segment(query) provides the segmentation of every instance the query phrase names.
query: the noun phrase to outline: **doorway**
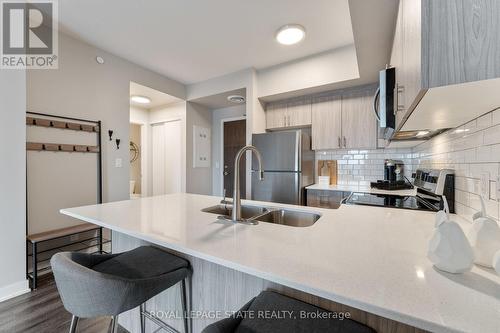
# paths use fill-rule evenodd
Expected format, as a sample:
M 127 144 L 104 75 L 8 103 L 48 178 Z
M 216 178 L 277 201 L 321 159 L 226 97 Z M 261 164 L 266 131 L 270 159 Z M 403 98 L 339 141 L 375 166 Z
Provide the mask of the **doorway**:
M 130 161 L 130 167 L 129 192 L 131 198 L 136 197 L 140 197 L 142 193 L 142 166 L 141 159 L 142 137 L 142 127 L 140 124 L 130 123 L 130 129 L 129 131 L 130 135 L 129 139 Z
M 233 197 L 234 182 L 234 163 L 236 155 L 240 149 L 246 145 L 246 119 L 240 119 L 238 120 L 223 120 L 223 124 L 222 128 L 223 132 L 223 164 L 223 193 L 226 193 L 226 197 L 231 198 Z M 246 199 L 246 156 L 243 154 L 239 166 L 239 176 L 241 198 Z
M 182 191 L 182 126 L 181 118 L 173 120 L 151 125 L 152 135 L 152 195 L 161 195 L 165 194 L 178 193 Z

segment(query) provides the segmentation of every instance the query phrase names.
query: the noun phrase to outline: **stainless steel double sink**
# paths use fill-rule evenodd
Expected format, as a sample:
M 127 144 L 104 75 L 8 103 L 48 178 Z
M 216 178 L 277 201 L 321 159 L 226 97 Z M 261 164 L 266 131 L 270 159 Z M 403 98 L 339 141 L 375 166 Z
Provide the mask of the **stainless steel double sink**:
M 245 205 L 241 205 L 241 215 L 244 220 L 250 224 L 258 224 L 254 222 L 262 222 L 280 224 L 295 227 L 307 227 L 313 225 L 321 216 L 321 215 L 314 213 L 279 208 Z M 229 220 L 231 219 L 232 205 L 219 204 L 221 205 L 212 206 L 201 210 L 205 212 L 219 215 L 219 219 Z

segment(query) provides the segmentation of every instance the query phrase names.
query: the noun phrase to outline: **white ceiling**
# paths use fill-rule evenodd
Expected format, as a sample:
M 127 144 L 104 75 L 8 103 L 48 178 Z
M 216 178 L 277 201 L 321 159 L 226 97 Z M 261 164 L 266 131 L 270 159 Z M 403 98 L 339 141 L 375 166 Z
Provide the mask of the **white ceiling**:
M 242 96 L 246 98 L 246 88 L 237 89 L 218 94 L 203 97 L 191 100 L 190 101 L 204 106 L 212 110 L 240 105 L 244 105 L 247 103 L 236 104 L 238 103 L 231 102 L 227 100 L 227 97 L 231 95 L 238 95 Z
M 349 10 L 348 0 L 213 0 L 207 1 L 185 0 L 151 0 L 147 1 L 131 0 L 59 0 L 59 12 L 60 30 L 107 51 L 186 84 L 198 82 L 250 67 L 260 69 L 354 43 Z M 292 46 L 284 46 L 277 43 L 274 38 L 277 29 L 288 23 L 297 23 L 306 27 L 306 39 L 300 43 Z
M 142 104 L 131 101 L 130 102 L 131 105 L 142 108 L 147 109 L 155 108 L 156 107 L 173 103 L 183 101 L 178 98 L 156 90 L 136 83 L 134 82 L 130 82 L 130 96 L 136 95 L 143 96 L 147 97 L 151 99 L 151 103 L 147 104 Z

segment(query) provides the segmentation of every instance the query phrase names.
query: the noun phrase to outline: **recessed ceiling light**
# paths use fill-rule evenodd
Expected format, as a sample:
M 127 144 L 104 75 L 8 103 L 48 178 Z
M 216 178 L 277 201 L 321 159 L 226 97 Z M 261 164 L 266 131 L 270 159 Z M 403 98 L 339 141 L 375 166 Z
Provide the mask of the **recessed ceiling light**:
M 244 97 L 240 95 L 231 95 L 227 97 L 227 100 L 234 103 L 240 104 L 245 102 L 245 97 Z
M 456 128 L 455 133 L 462 133 L 470 131 L 470 129 L 466 128 L 468 129 L 457 129 Z
M 425 130 L 424 131 L 420 131 L 415 135 L 418 137 L 420 137 L 428 135 L 430 132 L 431 131 Z
M 130 100 L 137 103 L 142 104 L 149 104 L 151 101 L 151 99 L 145 96 L 133 95 L 135 96 L 131 96 Z
M 104 64 L 105 61 L 103 57 L 100 56 L 96 56 L 96 62 L 99 64 Z
M 280 44 L 287 45 L 292 45 L 297 43 L 304 39 L 305 35 L 305 31 L 304 27 L 298 24 L 289 24 L 282 27 L 277 31 L 276 35 L 276 39 Z

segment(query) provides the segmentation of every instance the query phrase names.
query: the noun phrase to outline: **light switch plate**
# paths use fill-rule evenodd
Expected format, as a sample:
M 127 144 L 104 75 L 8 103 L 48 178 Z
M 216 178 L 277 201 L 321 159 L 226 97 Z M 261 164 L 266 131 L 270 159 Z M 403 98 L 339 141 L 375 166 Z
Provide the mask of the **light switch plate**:
M 115 167 L 118 168 L 122 168 L 122 159 L 120 158 L 116 158 L 115 161 Z
M 212 129 L 194 125 L 193 128 L 193 168 L 209 168 L 211 164 L 211 130 Z
M 481 173 L 480 187 L 481 195 L 485 200 L 489 200 L 490 196 L 489 186 L 490 178 L 489 172 L 485 172 Z

